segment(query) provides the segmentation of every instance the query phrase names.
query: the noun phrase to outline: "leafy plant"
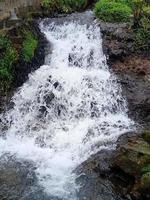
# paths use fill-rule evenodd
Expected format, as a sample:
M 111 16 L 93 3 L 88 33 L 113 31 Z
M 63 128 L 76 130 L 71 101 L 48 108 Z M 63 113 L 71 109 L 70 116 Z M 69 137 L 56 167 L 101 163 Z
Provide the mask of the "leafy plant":
M 144 174 L 150 172 L 150 164 L 146 165 L 142 170 L 142 174 Z
M 126 2 L 122 0 L 120 1 L 118 0 L 114 1 L 116 0 L 109 1 L 111 0 L 101 0 L 96 3 L 94 11 L 96 16 L 102 20 L 108 22 L 126 22 L 130 21 L 131 15 L 131 8 L 125 3 Z
M 16 51 L 13 47 L 10 41 L 6 36 L 0 35 L 0 47 L 1 51 L 0 64 L 0 88 L 3 90 L 7 90 L 9 87 L 12 80 L 12 64 L 17 60 L 18 56 L 18 55 Z
M 144 7 L 143 10 L 144 15 L 150 18 L 150 6 L 146 6 L 148 7 Z
M 148 49 L 150 46 L 150 29 L 139 28 L 139 30 L 138 28 L 135 32 L 135 48 L 138 49 Z
M 68 12 L 70 12 L 82 9 L 83 7 L 83 10 L 86 6 L 88 2 L 88 0 L 42 0 L 42 6 L 50 11 L 56 12 L 55 11 L 59 12 L 59 11 L 67 13 Z
M 140 27 L 140 20 L 142 16 L 142 11 L 144 4 L 144 0 L 131 0 L 130 3 L 132 9 L 133 15 L 133 23 L 135 28 Z
M 25 31 L 23 32 L 24 36 L 23 44 L 22 53 L 23 60 L 27 62 L 31 60 L 33 58 L 35 50 L 37 47 L 38 43 L 37 39 L 33 34 L 33 33 L 29 31 Z

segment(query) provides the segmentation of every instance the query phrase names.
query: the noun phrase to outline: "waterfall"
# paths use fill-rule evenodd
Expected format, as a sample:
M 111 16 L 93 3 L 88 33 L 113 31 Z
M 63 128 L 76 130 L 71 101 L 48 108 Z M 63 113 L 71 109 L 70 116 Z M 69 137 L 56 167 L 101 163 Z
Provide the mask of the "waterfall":
M 75 183 L 76 175 L 74 172 L 75 168 L 92 155 L 102 149 L 107 149 L 114 148 L 118 136 L 132 129 L 133 122 L 128 118 L 126 102 L 121 93 L 121 88 L 118 83 L 117 78 L 109 69 L 106 62 L 106 58 L 102 49 L 102 41 L 100 29 L 91 12 L 86 12 L 82 14 L 74 14 L 66 17 L 42 20 L 40 23 L 41 30 L 45 35 L 51 46 L 50 52 L 45 59 L 45 65 L 41 67 L 33 73 L 29 75 L 29 79 L 16 93 L 12 99 L 14 106 L 12 109 L 1 115 L 2 127 L 0 141 L 0 155 L 7 153 L 14 155 L 20 159 L 31 161 L 35 164 L 36 168 L 35 170 L 39 183 L 48 195 L 59 199 L 70 200 L 77 199 L 76 192 L 79 186 Z

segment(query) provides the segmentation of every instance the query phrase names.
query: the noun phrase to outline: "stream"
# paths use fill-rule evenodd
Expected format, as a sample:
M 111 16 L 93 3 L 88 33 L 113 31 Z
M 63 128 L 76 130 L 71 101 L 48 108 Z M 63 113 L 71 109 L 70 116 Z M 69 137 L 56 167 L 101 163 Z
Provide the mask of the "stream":
M 133 129 L 134 122 L 127 116 L 127 104 L 122 95 L 121 87 L 118 83 L 116 75 L 108 68 L 105 56 L 102 49 L 102 40 L 100 28 L 91 11 L 87 11 L 83 13 L 77 13 L 64 17 L 40 20 L 39 25 L 41 30 L 45 35 L 49 43 L 49 52 L 45 59 L 45 65 L 29 75 L 29 79 L 15 94 L 12 99 L 14 107 L 1 115 L 0 159 L 0 173 L 2 168 L 9 168 L 8 176 L 15 176 L 10 170 L 13 168 L 13 172 L 20 171 L 24 168 L 24 175 L 19 183 L 25 188 L 21 192 L 11 193 L 9 186 L 10 181 L 15 182 L 7 177 L 7 182 L 5 182 L 5 189 L 1 184 L 1 191 L 4 190 L 6 195 L 9 189 L 9 196 L 5 199 L 10 199 L 27 200 L 31 199 L 48 200 L 56 199 L 63 200 L 71 200 L 84 199 L 77 196 L 80 185 L 75 182 L 77 177 L 75 170 L 79 165 L 101 149 L 111 149 L 115 148 L 115 144 L 118 137 L 122 134 Z M 37 189 L 40 194 L 40 196 L 42 192 L 46 195 L 42 197 L 36 197 Z M 26 174 L 30 175 L 30 181 L 25 182 Z

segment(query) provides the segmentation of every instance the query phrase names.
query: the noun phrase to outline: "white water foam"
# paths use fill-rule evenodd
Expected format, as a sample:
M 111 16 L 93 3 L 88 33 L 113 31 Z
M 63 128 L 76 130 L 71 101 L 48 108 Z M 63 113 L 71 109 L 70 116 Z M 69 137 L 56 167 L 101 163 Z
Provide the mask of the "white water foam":
M 121 94 L 121 89 L 114 74 L 110 73 L 102 49 L 102 41 L 99 26 L 93 21 L 90 26 L 84 25 L 80 25 L 77 21 L 60 24 L 52 22 L 46 25 L 43 20 L 39 26 L 53 46 L 52 54 L 46 58 L 46 64 L 29 76 L 29 79 L 14 96 L 12 100 L 15 104 L 13 109 L 12 109 L 2 116 L 2 123 L 9 128 L 5 131 L 6 135 L 6 139 L 0 138 L 0 154 L 9 153 L 19 158 L 33 161 L 36 166 L 36 172 L 39 182 L 50 196 L 57 197 L 61 199 L 70 200 L 77 199 L 76 194 L 75 174 L 71 172 L 91 155 L 104 148 L 113 148 L 119 135 L 132 129 L 133 122 L 127 117 L 127 105 Z

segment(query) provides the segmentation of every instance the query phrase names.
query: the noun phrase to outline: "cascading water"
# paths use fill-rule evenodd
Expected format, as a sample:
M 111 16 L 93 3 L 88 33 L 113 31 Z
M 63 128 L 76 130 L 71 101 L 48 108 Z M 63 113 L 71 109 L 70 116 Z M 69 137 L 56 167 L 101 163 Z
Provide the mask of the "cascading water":
M 36 167 L 35 171 L 39 182 L 49 196 L 69 200 L 77 199 L 76 194 L 78 187 L 75 183 L 76 176 L 73 172 L 75 168 L 88 158 L 91 155 L 104 148 L 113 148 L 119 135 L 124 133 L 132 128 L 133 122 L 128 118 L 126 102 L 121 95 L 121 89 L 114 74 L 110 73 L 105 57 L 102 50 L 102 41 L 99 27 L 93 19 L 91 12 L 87 12 L 79 15 L 80 21 L 77 14 L 65 18 L 57 19 L 49 19 L 43 20 L 40 24 L 41 30 L 46 35 L 47 39 L 52 45 L 52 51 L 46 58 L 46 64 L 29 76 L 29 80 L 24 84 L 14 96 L 12 100 L 14 103 L 14 108 L 1 116 L 2 127 L 7 126 L 7 130 L 2 130 L 3 135 L 0 139 L 0 155 L 7 153 L 14 155 L 18 158 L 32 161 Z M 84 23 L 86 18 L 90 18 L 89 23 Z

